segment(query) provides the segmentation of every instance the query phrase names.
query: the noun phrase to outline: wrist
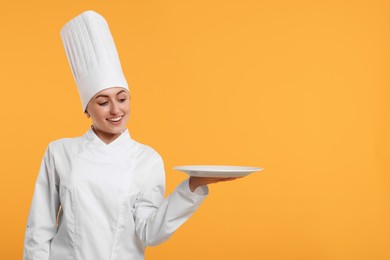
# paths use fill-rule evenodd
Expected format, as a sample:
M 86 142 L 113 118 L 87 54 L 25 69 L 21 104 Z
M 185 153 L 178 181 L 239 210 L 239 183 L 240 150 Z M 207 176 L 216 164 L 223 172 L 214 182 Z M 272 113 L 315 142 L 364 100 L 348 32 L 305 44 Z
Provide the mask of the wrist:
M 189 182 L 189 187 L 192 193 L 193 191 L 194 193 L 195 189 L 200 185 L 196 183 L 192 177 L 190 177 Z

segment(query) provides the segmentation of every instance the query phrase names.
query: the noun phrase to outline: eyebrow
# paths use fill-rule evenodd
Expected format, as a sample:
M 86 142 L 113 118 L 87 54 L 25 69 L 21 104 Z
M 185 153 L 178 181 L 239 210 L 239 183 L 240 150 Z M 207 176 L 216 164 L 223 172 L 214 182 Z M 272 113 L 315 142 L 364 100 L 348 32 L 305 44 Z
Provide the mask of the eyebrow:
M 107 95 L 101 95 L 103 94 L 96 96 L 95 99 L 97 99 L 99 97 L 110 97 Z M 127 90 L 123 90 L 119 91 L 116 95 L 118 95 L 126 91 Z

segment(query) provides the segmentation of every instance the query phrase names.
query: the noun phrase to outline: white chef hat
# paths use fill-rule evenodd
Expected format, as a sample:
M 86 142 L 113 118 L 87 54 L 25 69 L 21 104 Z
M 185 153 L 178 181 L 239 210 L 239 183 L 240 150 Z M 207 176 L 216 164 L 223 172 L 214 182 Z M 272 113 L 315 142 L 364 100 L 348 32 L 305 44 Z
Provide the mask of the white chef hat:
M 122 70 L 115 44 L 106 21 L 101 15 L 93 11 L 85 11 L 65 24 L 60 33 L 61 37 L 72 71 L 80 96 L 84 113 L 90 99 L 97 93 L 102 90 L 113 87 L 122 87 L 128 90 L 128 85 Z

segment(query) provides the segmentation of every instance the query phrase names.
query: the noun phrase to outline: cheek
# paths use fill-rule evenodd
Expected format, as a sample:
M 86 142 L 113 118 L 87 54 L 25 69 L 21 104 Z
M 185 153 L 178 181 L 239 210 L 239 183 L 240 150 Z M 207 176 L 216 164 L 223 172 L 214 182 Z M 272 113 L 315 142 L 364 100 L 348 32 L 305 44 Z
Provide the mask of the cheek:
M 93 109 L 91 111 L 91 115 L 92 119 L 99 120 L 100 120 L 104 119 L 106 114 L 107 114 L 107 108 L 103 106 L 95 106 L 97 107 L 93 107 Z
M 123 111 L 127 113 L 131 112 L 130 111 L 130 107 L 129 103 L 125 104 L 124 104 L 121 106 L 122 110 Z

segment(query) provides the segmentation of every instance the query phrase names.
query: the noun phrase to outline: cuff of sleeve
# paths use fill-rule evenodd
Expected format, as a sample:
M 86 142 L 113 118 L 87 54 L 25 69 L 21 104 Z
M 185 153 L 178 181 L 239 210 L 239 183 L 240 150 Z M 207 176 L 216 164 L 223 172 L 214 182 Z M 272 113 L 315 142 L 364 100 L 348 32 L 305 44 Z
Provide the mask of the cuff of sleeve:
M 209 190 L 207 185 L 203 185 L 196 188 L 193 192 L 190 190 L 189 183 L 189 178 L 187 178 L 187 179 L 182 182 L 184 183 L 182 183 L 188 193 L 192 194 L 194 196 L 205 197 L 209 194 Z
M 193 194 L 194 193 L 200 196 L 204 196 L 208 195 L 209 191 L 209 190 L 207 185 L 203 185 L 198 187 L 194 190 Z

